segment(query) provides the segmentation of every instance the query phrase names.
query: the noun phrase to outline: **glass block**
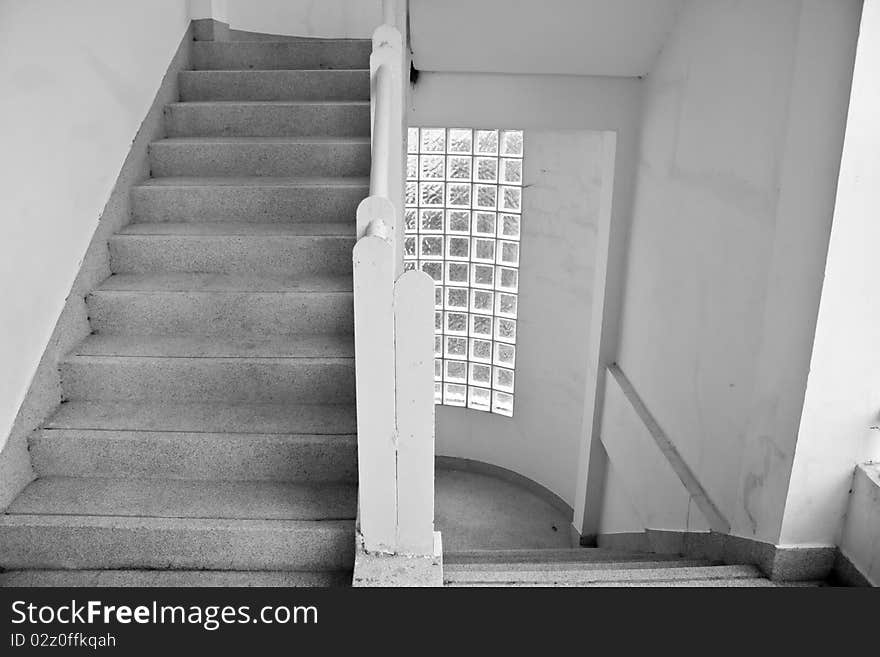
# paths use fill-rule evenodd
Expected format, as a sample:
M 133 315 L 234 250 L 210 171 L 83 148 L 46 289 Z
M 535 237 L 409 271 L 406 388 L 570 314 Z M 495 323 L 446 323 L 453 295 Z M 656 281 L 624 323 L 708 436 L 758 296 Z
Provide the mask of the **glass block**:
M 422 206 L 443 206 L 444 202 L 445 183 L 419 183 L 420 191 L 419 204 Z
M 420 210 L 419 233 L 443 233 L 444 223 L 444 211 L 439 209 L 435 210 L 430 209 L 426 210 Z
M 469 281 L 469 271 L 470 267 L 467 263 L 447 262 L 446 265 L 446 272 L 445 281 L 447 284 L 458 285 L 468 285 Z
M 482 388 L 472 386 L 468 388 L 468 408 L 480 411 L 489 411 L 491 407 L 491 394 L 489 390 Z
M 404 272 L 408 271 L 412 271 L 416 270 L 416 262 L 415 260 L 412 260 L 404 262 Z
M 450 128 L 448 132 L 448 153 L 471 153 L 473 138 L 471 129 L 454 128 Z
M 446 205 L 452 207 L 465 207 L 469 208 L 471 204 L 471 185 L 464 183 L 447 183 L 447 196 Z
M 443 263 L 439 261 L 420 262 L 420 269 L 429 275 L 436 282 L 442 282 L 443 276 Z
M 487 290 L 471 289 L 470 312 L 481 314 L 493 314 L 494 300 L 495 293 Z
M 522 189 L 519 187 L 506 186 L 502 188 L 500 210 L 520 212 L 521 210 L 521 195 Z
M 468 314 L 459 312 L 445 312 L 445 318 L 444 333 L 451 335 L 457 335 L 466 336 L 468 331 Z
M 408 206 L 416 206 L 418 203 L 418 183 L 414 182 L 406 182 L 405 199 L 405 204 Z
M 418 229 L 417 218 L 417 210 L 413 209 L 405 209 L 405 233 L 417 233 Z
M 510 241 L 498 241 L 498 263 L 504 265 L 515 267 L 519 265 L 519 243 Z
M 416 246 L 417 236 L 409 236 L 404 238 L 404 259 L 414 259 L 417 257 L 416 250 Z
M 468 348 L 468 339 L 463 337 L 445 336 L 445 357 L 450 359 L 459 360 L 467 360 Z
M 496 219 L 497 215 L 493 212 L 474 212 L 473 235 L 480 236 L 494 237 L 496 233 Z
M 446 383 L 444 387 L 443 403 L 447 405 L 464 407 L 467 394 L 467 387 L 464 385 Z
M 462 383 L 466 383 L 468 367 L 466 362 L 460 361 L 444 360 L 444 382 Z
M 518 159 L 501 158 L 500 182 L 506 184 L 522 184 L 522 160 Z
M 445 308 L 448 310 L 459 310 L 468 311 L 468 289 L 464 288 L 446 287 L 446 299 Z
M 495 314 L 499 316 L 515 319 L 517 315 L 517 310 L 518 298 L 516 294 L 512 294 L 499 292 L 496 296 L 496 301 Z
M 492 366 L 476 363 L 470 363 L 468 373 L 468 382 L 470 385 L 474 385 L 486 387 L 491 387 L 492 383 Z
M 447 161 L 447 177 L 451 180 L 471 180 L 472 160 L 471 156 L 448 156 Z
M 443 359 L 434 359 L 434 381 L 442 381 L 443 365 Z
M 447 242 L 447 247 L 446 258 L 452 260 L 457 260 L 468 261 L 470 254 L 470 238 L 450 235 L 446 238 Z
M 425 153 L 445 153 L 446 132 L 445 128 L 421 128 L 420 152 Z
M 498 159 L 493 157 L 476 157 L 474 162 L 475 170 L 474 181 L 494 183 L 498 181 Z
M 520 236 L 521 224 L 521 219 L 520 215 L 512 214 L 501 214 L 498 229 L 498 236 L 505 239 L 518 240 Z
M 493 373 L 493 380 L 492 387 L 495 389 L 507 392 L 514 392 L 514 374 L 513 370 L 503 368 L 495 367 Z
M 482 155 L 498 155 L 498 148 L 499 136 L 497 130 L 475 130 L 475 153 Z
M 509 368 L 514 368 L 515 364 L 516 349 L 514 345 L 497 342 L 494 345 L 494 354 L 493 363 L 496 365 L 500 365 Z
M 442 285 L 435 285 L 434 291 L 435 295 L 434 306 L 436 310 L 443 310 L 444 289 Z
M 513 395 L 503 392 L 497 391 L 493 391 L 492 396 L 493 401 L 492 406 L 492 412 L 498 414 L 510 417 L 513 415 Z
M 470 223 L 471 215 L 470 211 L 460 210 L 448 210 L 446 214 L 446 232 L 452 234 L 459 234 L 466 235 L 470 233 Z
M 419 259 L 443 259 L 444 238 L 441 234 L 436 236 L 419 236 Z
M 489 340 L 471 338 L 469 355 L 470 360 L 485 363 L 490 363 L 492 360 L 492 347 L 493 343 Z
M 513 268 L 499 266 L 497 269 L 497 284 L 496 288 L 503 291 L 514 292 L 518 292 L 518 270 Z
M 496 239 L 473 238 L 472 251 L 472 260 L 476 262 L 495 262 Z
M 480 209 L 496 210 L 497 205 L 498 191 L 498 187 L 495 185 L 478 184 L 474 186 L 474 207 Z
M 443 388 L 442 383 L 435 382 L 434 387 L 434 404 L 443 404 Z
M 422 180 L 443 180 L 445 177 L 445 156 L 441 155 L 422 155 L 420 158 L 420 176 Z
M 487 339 L 492 338 L 493 318 L 489 316 L 479 315 L 469 315 L 470 319 L 470 333 L 471 337 L 479 337 Z
M 443 357 L 443 335 L 434 335 L 434 357 Z
M 495 328 L 494 337 L 496 341 L 511 343 L 515 343 L 516 337 L 516 321 L 514 320 L 503 318 L 497 318 L 495 322 Z
M 517 156 L 521 157 L 523 153 L 523 132 L 519 130 L 503 130 L 501 133 L 501 154 L 505 156 Z
M 407 135 L 407 153 L 418 153 L 419 137 L 419 128 L 408 128 Z
M 479 288 L 489 289 L 493 289 L 495 281 L 495 268 L 489 265 L 471 264 L 471 286 Z
M 419 172 L 418 168 L 418 164 L 419 158 L 415 155 L 407 155 L 407 180 L 417 180 Z
M 442 333 L 443 327 L 443 311 L 435 311 L 435 333 Z

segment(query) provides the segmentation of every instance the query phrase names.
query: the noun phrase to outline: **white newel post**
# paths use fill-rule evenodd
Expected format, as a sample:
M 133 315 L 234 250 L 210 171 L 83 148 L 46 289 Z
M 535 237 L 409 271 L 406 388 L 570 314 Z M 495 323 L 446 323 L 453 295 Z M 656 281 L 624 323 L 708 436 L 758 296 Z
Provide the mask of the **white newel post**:
M 434 373 L 433 348 L 434 283 L 430 276 L 420 271 L 408 271 L 397 280 L 394 290 L 395 346 L 396 358 L 396 403 L 398 446 L 398 531 L 398 551 L 405 554 L 432 555 L 434 544 Z

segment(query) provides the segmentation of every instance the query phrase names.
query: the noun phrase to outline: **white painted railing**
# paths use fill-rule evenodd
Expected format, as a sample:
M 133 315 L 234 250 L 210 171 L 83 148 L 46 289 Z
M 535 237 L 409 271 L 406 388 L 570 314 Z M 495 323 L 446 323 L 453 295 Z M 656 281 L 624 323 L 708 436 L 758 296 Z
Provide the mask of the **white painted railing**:
M 359 527 L 366 551 L 430 556 L 433 552 L 434 474 L 433 330 L 434 285 L 431 277 L 417 270 L 398 275 L 402 268 L 402 254 L 397 247 L 396 237 L 402 234 L 402 191 L 404 152 L 403 103 L 403 46 L 400 32 L 392 24 L 384 24 L 374 32 L 371 65 L 372 160 L 369 197 L 363 200 L 357 210 L 357 242 L 353 251 L 354 303 L 359 483 Z M 393 10 L 385 12 L 386 21 L 395 16 Z

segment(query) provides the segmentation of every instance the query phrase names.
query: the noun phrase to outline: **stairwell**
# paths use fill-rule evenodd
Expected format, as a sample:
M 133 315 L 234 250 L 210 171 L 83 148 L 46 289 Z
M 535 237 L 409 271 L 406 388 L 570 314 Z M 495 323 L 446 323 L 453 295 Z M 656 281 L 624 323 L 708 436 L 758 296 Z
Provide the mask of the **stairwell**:
M 165 108 L 166 138 L 150 145 L 151 178 L 132 189 L 132 222 L 109 240 L 112 275 L 86 298 L 93 333 L 60 363 L 64 402 L 29 442 L 36 478 L 13 502 L 0 521 L 0 585 L 248 586 L 349 585 L 353 565 L 357 470 L 352 301 L 352 261 L 357 203 L 367 195 L 370 163 L 369 41 L 308 39 L 254 41 L 192 42 L 193 69 L 179 74 L 180 101 Z

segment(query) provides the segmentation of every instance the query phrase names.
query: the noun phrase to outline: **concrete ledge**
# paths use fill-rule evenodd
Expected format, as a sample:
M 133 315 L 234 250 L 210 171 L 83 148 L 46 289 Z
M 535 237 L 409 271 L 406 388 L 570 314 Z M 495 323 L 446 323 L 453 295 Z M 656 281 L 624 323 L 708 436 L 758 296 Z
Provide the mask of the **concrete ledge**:
M 599 547 L 621 550 L 643 551 L 661 554 L 676 554 L 690 558 L 698 558 L 728 564 L 749 564 L 757 566 L 772 581 L 803 581 L 824 580 L 830 577 L 838 550 L 834 547 L 784 547 L 751 539 L 714 532 L 687 532 L 646 529 L 644 533 L 601 534 L 596 541 Z
M 358 531 L 355 538 L 356 544 L 354 570 L 352 587 L 443 587 L 442 544 L 440 532 L 434 532 L 434 555 L 429 557 L 400 555 L 377 553 L 370 553 L 365 550 L 362 534 Z

